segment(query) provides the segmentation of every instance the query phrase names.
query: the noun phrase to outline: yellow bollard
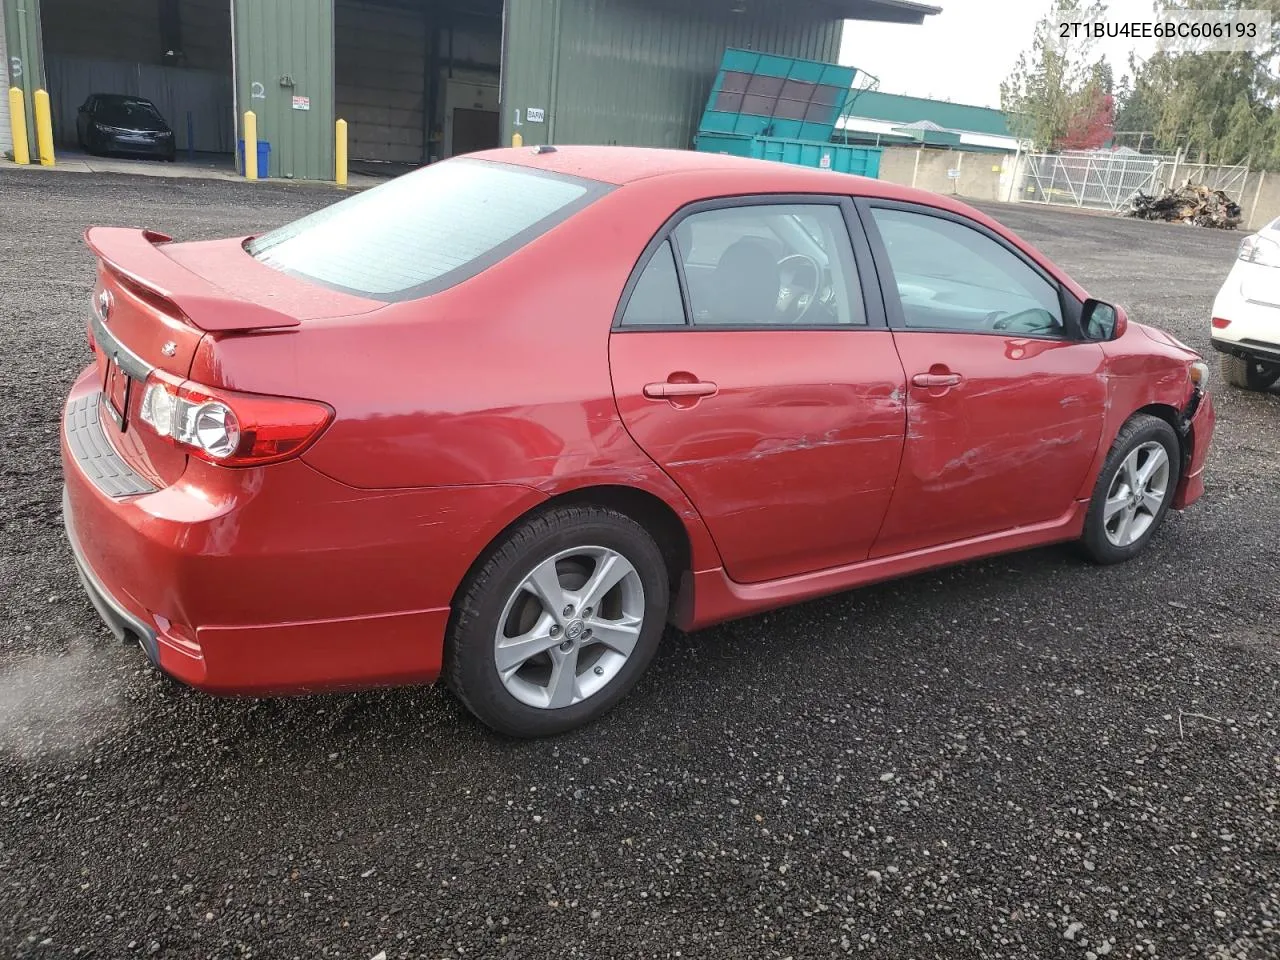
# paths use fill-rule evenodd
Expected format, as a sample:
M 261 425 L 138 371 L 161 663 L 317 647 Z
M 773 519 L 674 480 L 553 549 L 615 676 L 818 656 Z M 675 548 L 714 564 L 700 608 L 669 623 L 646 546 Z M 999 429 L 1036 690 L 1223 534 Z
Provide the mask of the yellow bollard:
M 335 150 L 336 164 L 335 179 L 338 186 L 346 187 L 348 179 L 348 139 L 347 122 L 343 119 L 337 119 L 335 126 L 335 135 L 336 139 Z
M 511 146 L 514 148 L 518 148 L 523 146 L 523 137 L 519 132 L 515 132 L 512 136 Z
M 244 177 L 250 181 L 258 179 L 256 114 L 252 111 L 245 111 L 244 116 Z
M 24 95 L 21 88 L 15 86 L 10 88 L 8 94 L 14 158 L 15 163 L 25 165 L 30 164 L 30 152 L 26 122 Z
M 42 89 L 34 91 L 33 102 L 36 126 L 37 142 L 40 164 L 46 166 L 53 166 L 55 161 L 49 93 Z

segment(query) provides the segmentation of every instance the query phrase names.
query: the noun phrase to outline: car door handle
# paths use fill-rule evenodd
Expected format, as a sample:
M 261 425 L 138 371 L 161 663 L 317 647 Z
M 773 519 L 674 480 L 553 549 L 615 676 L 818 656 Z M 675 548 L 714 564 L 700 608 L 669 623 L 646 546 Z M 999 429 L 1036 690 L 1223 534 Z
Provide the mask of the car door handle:
M 958 374 L 950 373 L 946 374 L 924 373 L 915 375 L 912 379 L 913 385 L 924 388 L 939 388 L 956 386 L 964 379 Z
M 674 382 L 666 381 L 647 384 L 642 388 L 644 396 L 651 399 L 662 399 L 704 397 L 712 396 L 718 392 L 718 385 L 713 382 L 704 381 L 686 382 Z

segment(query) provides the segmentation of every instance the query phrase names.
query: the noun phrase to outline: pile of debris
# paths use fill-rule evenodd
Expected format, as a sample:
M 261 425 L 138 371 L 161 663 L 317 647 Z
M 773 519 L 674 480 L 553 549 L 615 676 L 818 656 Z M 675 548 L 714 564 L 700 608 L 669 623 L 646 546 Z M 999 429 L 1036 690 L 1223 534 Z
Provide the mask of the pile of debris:
M 1242 208 L 1222 190 L 1213 190 L 1202 184 L 1192 184 L 1189 180 L 1179 188 L 1166 188 L 1162 195 L 1156 196 L 1139 191 L 1131 198 L 1125 215 L 1142 219 L 1184 223 L 1221 229 L 1235 229 L 1242 220 Z

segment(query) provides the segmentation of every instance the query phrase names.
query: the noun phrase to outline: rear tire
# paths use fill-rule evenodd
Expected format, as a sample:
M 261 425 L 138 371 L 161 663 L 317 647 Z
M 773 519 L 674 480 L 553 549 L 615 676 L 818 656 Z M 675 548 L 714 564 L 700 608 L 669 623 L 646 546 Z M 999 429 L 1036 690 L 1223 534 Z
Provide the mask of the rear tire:
M 664 630 L 669 602 L 668 572 L 661 551 L 650 534 L 632 518 L 606 507 L 584 505 L 554 508 L 530 518 L 509 532 L 465 583 L 452 615 L 444 653 L 444 679 L 453 692 L 478 719 L 499 733 L 528 738 L 558 734 L 595 720 L 616 705 L 634 686 L 652 659 Z
M 1266 391 L 1280 382 L 1280 365 L 1237 356 L 1224 354 L 1221 359 L 1221 367 L 1225 381 L 1236 387 L 1252 391 Z
M 1176 433 L 1166 421 L 1151 415 L 1137 414 L 1122 427 L 1100 472 L 1086 517 L 1081 545 L 1088 558 L 1099 564 L 1113 564 L 1130 560 L 1146 547 L 1163 521 L 1174 498 L 1181 471 L 1180 445 Z

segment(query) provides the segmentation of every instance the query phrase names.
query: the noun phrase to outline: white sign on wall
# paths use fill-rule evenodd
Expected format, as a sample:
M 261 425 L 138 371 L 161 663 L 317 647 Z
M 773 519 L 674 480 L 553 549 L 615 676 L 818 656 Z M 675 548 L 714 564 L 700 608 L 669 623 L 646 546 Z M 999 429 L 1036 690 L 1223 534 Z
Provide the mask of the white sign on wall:
M 545 112 L 544 108 L 528 107 L 525 112 L 525 118 L 528 123 L 542 123 L 545 119 Z

